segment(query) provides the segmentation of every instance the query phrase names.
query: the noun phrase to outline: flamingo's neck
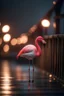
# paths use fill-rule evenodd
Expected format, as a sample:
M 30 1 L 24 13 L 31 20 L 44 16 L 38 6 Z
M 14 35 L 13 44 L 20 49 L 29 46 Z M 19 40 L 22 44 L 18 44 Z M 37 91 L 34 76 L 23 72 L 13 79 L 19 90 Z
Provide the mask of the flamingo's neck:
M 38 43 L 38 39 L 35 40 L 35 44 L 37 48 L 36 56 L 37 55 L 38 57 L 41 53 L 41 49 Z

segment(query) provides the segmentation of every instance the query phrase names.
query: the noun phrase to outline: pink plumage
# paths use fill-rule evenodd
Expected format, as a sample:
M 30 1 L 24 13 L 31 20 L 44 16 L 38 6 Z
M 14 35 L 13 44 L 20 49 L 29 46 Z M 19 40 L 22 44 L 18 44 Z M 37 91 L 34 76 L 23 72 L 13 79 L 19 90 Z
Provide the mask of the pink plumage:
M 41 54 L 41 49 L 38 43 L 38 41 L 43 42 L 41 43 L 46 44 L 46 42 L 45 42 L 43 37 L 39 36 L 35 39 L 35 45 L 30 44 L 28 45 L 27 45 L 21 49 L 17 56 L 17 59 L 20 55 L 20 57 L 24 57 L 28 59 L 29 60 L 33 59 L 34 57 L 42 55 Z

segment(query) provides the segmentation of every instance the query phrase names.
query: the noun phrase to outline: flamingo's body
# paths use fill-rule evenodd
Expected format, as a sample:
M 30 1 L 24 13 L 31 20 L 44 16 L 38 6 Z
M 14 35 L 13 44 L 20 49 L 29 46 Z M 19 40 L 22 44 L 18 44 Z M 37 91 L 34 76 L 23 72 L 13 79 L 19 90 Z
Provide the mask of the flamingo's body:
M 41 52 L 41 49 L 40 46 L 38 45 L 38 41 L 42 42 L 43 44 L 46 44 L 45 40 L 44 40 L 44 38 L 40 36 L 38 36 L 35 41 L 35 45 L 30 44 L 25 46 L 23 49 L 20 50 L 20 52 L 18 53 L 17 58 L 20 56 L 20 57 L 24 57 L 27 58 L 28 60 L 33 60 L 33 58 L 40 56 L 42 52 Z M 36 45 L 36 46 L 35 46 Z
M 24 57 L 28 59 L 28 60 L 32 60 L 33 58 L 37 56 L 38 52 L 37 54 L 37 49 L 34 45 L 30 44 L 31 45 L 26 45 L 20 52 L 19 54 L 21 54 L 20 57 Z

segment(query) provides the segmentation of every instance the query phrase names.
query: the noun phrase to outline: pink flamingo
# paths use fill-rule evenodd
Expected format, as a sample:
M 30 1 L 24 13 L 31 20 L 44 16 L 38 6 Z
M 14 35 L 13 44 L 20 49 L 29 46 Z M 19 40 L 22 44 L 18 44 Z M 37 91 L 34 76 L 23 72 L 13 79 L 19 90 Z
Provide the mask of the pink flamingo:
M 38 36 L 35 40 L 35 45 L 37 46 L 35 46 L 31 44 L 27 45 L 23 48 L 21 49 L 17 56 L 17 60 L 19 56 L 21 57 L 25 57 L 26 58 L 30 61 L 31 59 L 33 62 L 33 58 L 40 56 L 42 52 L 41 53 L 41 49 L 38 43 L 38 41 L 43 42 L 41 43 L 46 44 L 46 42 L 42 36 Z M 29 64 L 29 83 L 30 81 L 30 62 Z M 33 78 L 32 82 L 34 82 L 34 64 L 33 67 Z

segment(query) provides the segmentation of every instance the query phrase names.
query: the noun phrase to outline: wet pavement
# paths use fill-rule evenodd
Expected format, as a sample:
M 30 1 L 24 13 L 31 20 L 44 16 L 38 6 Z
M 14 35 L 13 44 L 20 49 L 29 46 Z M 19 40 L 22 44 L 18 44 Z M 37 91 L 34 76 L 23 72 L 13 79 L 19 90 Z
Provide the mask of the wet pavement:
M 60 81 L 57 81 L 55 77 L 48 73 L 43 70 L 41 70 L 36 67 L 33 69 L 35 69 L 34 76 L 34 82 L 32 82 L 33 76 L 33 72 L 32 65 L 30 65 L 30 80 L 32 81 L 28 82 L 29 80 L 29 72 L 28 67 L 29 69 L 29 65 L 28 63 L 26 64 L 27 63 L 22 64 L 24 63 L 19 63 L 15 61 L 11 60 L 12 61 L 6 60 L 1 60 L 0 63 L 0 96 L 64 96 L 64 89 L 63 85 L 58 82 Z

